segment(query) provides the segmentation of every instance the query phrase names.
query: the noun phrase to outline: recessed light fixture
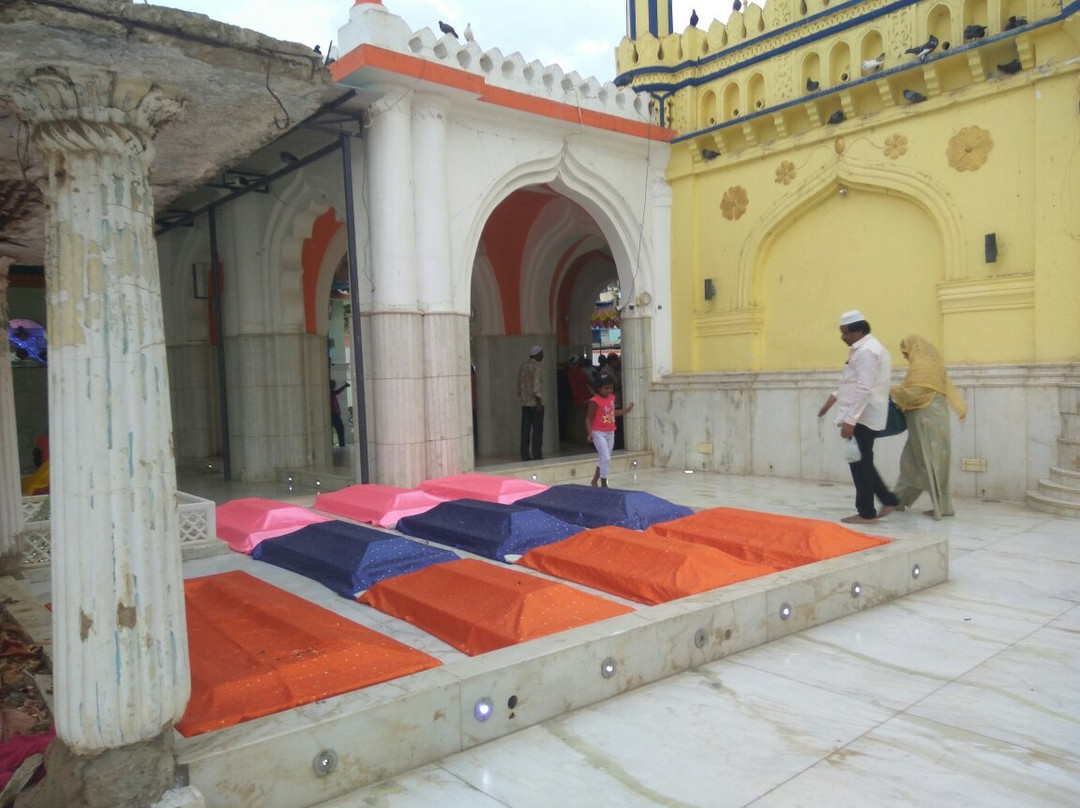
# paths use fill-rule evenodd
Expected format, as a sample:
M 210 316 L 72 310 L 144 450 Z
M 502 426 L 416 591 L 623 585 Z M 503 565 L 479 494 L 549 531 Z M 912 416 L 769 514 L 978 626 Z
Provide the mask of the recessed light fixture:
M 707 631 L 703 628 L 698 628 L 695 633 L 694 638 L 694 643 L 696 648 L 701 649 L 707 644 Z
M 685 469 L 684 472 L 684 474 L 693 474 L 694 472 L 694 470 L 690 469 Z
M 606 679 L 613 677 L 616 671 L 616 660 L 612 657 L 606 657 L 601 664 L 601 676 Z
M 783 603 L 780 608 L 779 613 L 781 620 L 787 620 L 791 617 L 792 611 L 791 606 L 787 603 Z
M 335 751 L 331 749 L 323 749 L 315 757 L 313 763 L 313 769 L 317 777 L 325 777 L 332 773 L 336 767 L 338 762 L 338 757 Z
M 921 574 L 921 568 L 919 564 L 915 564 L 912 569 L 911 573 L 913 579 L 918 579 Z
M 477 701 L 474 707 L 474 716 L 477 721 L 485 721 L 492 715 L 493 709 L 493 703 L 491 699 L 486 696 Z
M 850 592 L 853 598 L 858 598 L 862 592 L 862 588 L 860 583 L 856 581 L 852 584 Z
M 535 482 L 538 478 L 536 474 L 532 474 L 531 476 L 531 480 Z

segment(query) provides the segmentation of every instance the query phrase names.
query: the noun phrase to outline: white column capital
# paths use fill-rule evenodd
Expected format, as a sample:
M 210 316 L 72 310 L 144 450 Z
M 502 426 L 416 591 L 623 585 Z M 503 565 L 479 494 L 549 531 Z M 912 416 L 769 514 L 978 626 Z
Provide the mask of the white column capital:
M 32 126 L 32 143 L 44 153 L 79 151 L 108 152 L 141 157 L 147 165 L 153 158 L 152 140 L 159 128 L 183 112 L 183 101 L 171 97 L 154 84 L 113 71 L 89 68 L 43 68 L 24 73 L 0 85 L 0 102 L 14 109 L 21 119 Z

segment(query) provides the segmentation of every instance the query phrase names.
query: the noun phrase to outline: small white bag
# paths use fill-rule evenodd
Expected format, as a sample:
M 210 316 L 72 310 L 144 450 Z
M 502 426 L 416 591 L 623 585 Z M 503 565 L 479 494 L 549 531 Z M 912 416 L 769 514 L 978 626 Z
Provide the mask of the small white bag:
M 862 459 L 861 452 L 855 438 L 848 438 L 845 445 L 843 457 L 845 462 L 850 463 L 858 462 Z

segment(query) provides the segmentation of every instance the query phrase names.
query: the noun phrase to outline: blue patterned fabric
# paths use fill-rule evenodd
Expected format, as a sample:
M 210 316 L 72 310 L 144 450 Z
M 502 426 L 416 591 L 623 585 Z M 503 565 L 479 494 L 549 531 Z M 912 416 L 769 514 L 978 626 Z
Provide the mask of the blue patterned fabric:
M 458 560 L 458 555 L 448 550 L 430 547 L 377 529 L 339 521 L 308 525 L 285 536 L 264 540 L 251 551 L 253 558 L 293 571 L 317 581 L 345 597 L 352 598 L 378 581 L 415 571 L 436 563 Z
M 687 507 L 676 505 L 660 497 L 644 492 L 570 484 L 554 486 L 544 492 L 518 501 L 517 505 L 534 507 L 562 520 L 587 528 L 614 526 L 642 530 L 656 523 L 668 521 L 690 515 L 692 511 Z
M 580 532 L 580 528 L 536 509 L 515 504 L 501 504 L 469 499 L 463 499 L 441 503 L 425 513 L 402 518 L 396 528 L 407 535 L 459 548 L 481 556 L 506 562 L 509 556 L 521 555 L 533 548 L 562 540 Z

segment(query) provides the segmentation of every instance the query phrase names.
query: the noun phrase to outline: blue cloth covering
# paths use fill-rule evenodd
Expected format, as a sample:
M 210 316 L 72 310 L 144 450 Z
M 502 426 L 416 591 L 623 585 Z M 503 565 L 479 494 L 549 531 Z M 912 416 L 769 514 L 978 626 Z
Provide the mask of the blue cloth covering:
M 598 488 L 583 485 L 569 484 L 554 486 L 544 492 L 518 501 L 517 505 L 534 507 L 565 521 L 587 528 L 614 526 L 642 530 L 656 523 L 668 521 L 690 515 L 692 511 L 687 507 L 676 505 L 664 499 L 645 492 Z
M 469 499 L 462 499 L 441 503 L 425 513 L 401 518 L 396 528 L 407 535 L 459 548 L 481 556 L 505 562 L 512 555 L 521 555 L 533 548 L 562 540 L 580 532 L 580 528 L 536 509 L 515 504 L 501 504 Z
M 262 541 L 252 552 L 252 557 L 312 578 L 345 597 L 352 598 L 378 581 L 418 570 L 435 563 L 458 560 L 458 556 L 451 551 L 427 546 L 374 528 L 338 521 L 307 525 L 287 535 Z

